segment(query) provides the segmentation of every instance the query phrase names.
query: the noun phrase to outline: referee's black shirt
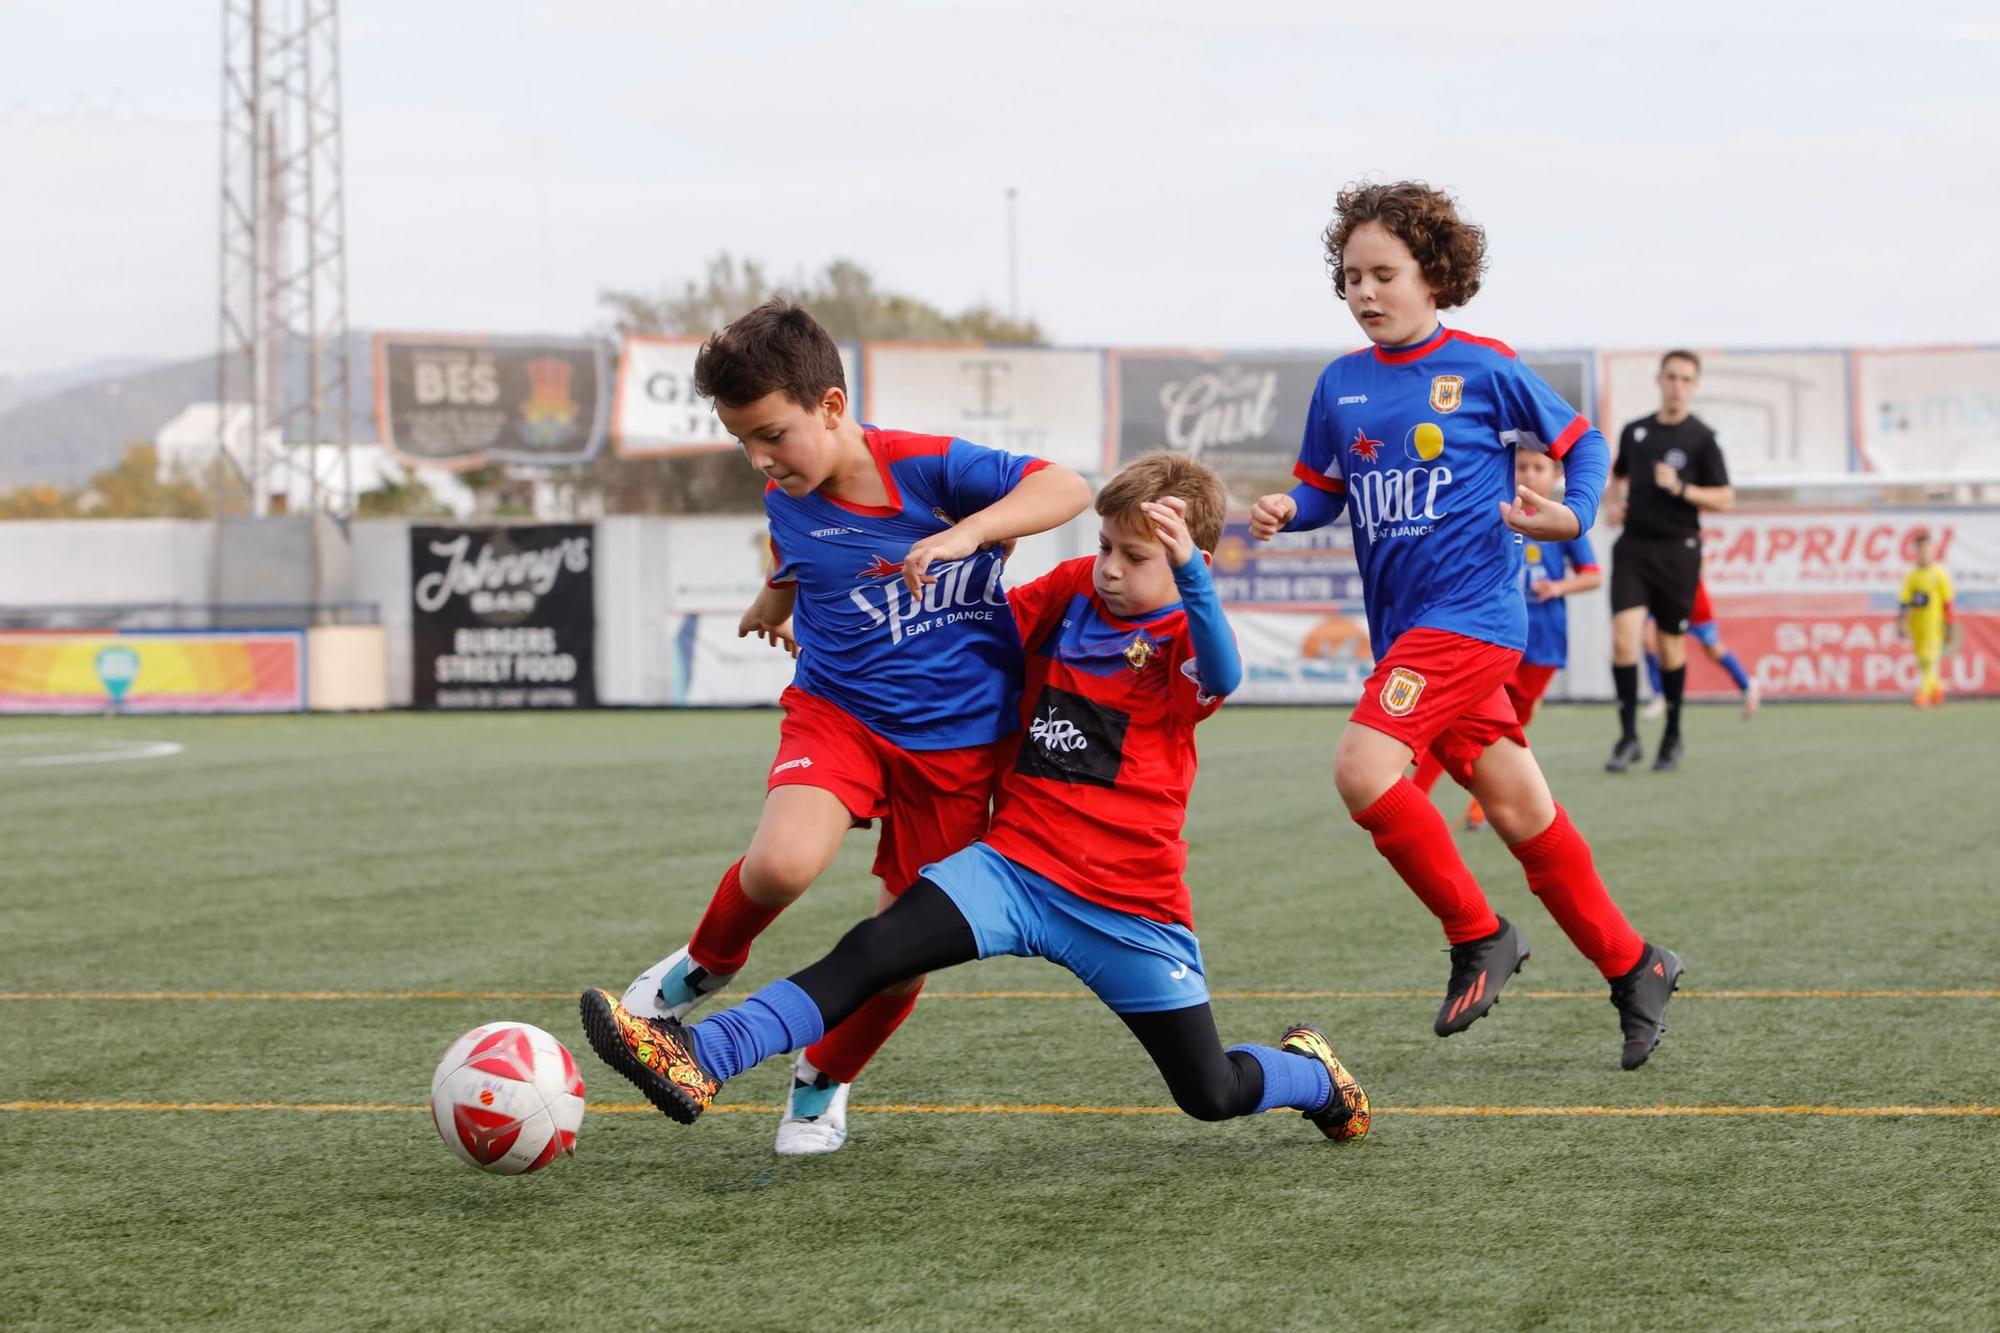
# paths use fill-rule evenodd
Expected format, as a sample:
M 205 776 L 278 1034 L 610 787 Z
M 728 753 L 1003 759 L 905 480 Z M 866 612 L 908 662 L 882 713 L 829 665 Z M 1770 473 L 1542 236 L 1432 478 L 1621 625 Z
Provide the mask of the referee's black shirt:
M 1655 484 L 1655 462 L 1668 461 L 1686 485 L 1723 486 L 1730 484 L 1725 461 L 1713 431 L 1693 415 L 1673 424 L 1661 424 L 1655 414 L 1629 423 L 1622 430 L 1612 475 L 1628 479 L 1628 504 L 1624 536 L 1651 539 L 1670 539 L 1698 535 L 1700 528 L 1699 510 L 1694 505 Z

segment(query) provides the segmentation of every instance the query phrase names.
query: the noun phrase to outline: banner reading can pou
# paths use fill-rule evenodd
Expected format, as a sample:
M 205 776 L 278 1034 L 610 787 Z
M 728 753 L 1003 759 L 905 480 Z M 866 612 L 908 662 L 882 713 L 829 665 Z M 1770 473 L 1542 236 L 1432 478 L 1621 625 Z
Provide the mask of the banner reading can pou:
M 521 339 L 473 336 L 377 334 L 374 340 L 377 425 L 385 446 L 408 462 L 469 468 L 485 463 L 572 464 L 595 456 L 605 439 L 610 403 L 605 351 L 592 339 Z
M 416 707 L 446 709 L 571 708 L 595 706 L 594 526 L 586 525 L 466 527 L 411 527 L 413 702 Z

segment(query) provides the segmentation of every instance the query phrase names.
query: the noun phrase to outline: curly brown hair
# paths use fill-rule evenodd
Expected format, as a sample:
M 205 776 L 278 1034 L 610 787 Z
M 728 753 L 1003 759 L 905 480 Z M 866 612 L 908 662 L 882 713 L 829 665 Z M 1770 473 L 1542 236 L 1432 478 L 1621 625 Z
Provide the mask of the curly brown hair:
M 1379 222 L 1410 249 L 1427 284 L 1434 290 L 1438 308 L 1449 309 L 1467 304 L 1478 291 L 1488 256 L 1484 229 L 1460 217 L 1454 197 L 1421 181 L 1402 181 L 1385 184 L 1348 184 L 1337 197 L 1334 217 L 1321 235 L 1336 294 L 1346 297 L 1343 251 L 1354 230 L 1366 222 Z

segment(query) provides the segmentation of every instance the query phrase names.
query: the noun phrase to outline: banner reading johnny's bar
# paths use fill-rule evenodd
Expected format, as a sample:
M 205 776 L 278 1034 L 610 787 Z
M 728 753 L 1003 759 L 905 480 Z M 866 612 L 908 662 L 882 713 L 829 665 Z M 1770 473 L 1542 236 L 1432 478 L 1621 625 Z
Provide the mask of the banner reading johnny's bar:
M 416 707 L 450 709 L 574 708 L 596 705 L 594 662 L 595 619 L 593 569 L 595 534 L 592 525 L 411 527 L 413 702 Z
M 560 464 L 586 461 L 595 455 L 605 439 L 610 400 L 603 345 L 591 339 L 520 339 L 434 335 L 377 334 L 374 343 L 377 425 L 384 446 L 409 462 L 467 468 L 489 462 Z

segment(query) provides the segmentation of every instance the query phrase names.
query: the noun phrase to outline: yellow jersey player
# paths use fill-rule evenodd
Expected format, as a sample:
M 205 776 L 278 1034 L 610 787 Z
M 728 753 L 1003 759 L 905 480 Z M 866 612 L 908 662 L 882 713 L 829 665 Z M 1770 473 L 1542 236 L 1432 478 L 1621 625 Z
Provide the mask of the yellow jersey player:
M 1954 593 L 1951 579 L 1945 568 L 1935 560 L 1930 533 L 1920 529 L 1912 536 L 1916 565 L 1905 575 L 1900 592 L 1897 622 L 1899 634 L 1908 639 L 1923 675 L 1913 702 L 1919 708 L 1933 707 L 1943 703 L 1944 691 L 1938 668 L 1942 654 L 1950 648 L 1957 629 L 1952 616 Z

